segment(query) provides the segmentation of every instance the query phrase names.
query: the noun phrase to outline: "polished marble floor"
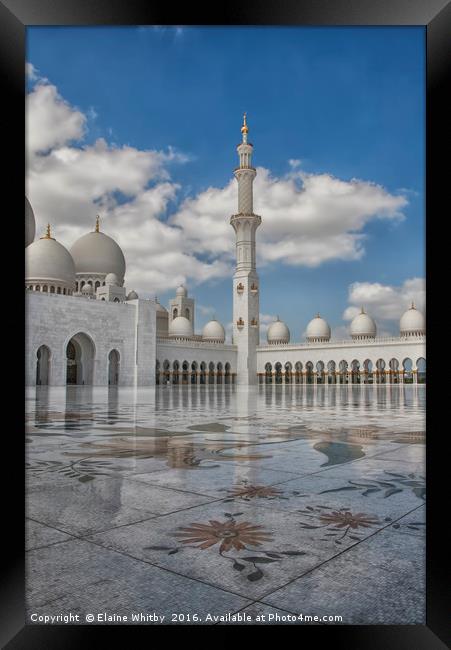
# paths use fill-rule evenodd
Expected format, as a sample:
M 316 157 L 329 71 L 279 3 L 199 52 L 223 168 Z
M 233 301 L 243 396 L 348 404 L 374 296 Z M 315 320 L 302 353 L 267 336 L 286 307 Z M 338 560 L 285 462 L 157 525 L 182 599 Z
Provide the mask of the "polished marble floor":
M 294 616 L 342 616 L 341 624 L 425 624 L 425 387 L 420 385 L 340 386 L 266 386 L 247 389 L 230 386 L 182 386 L 130 389 L 79 387 L 30 389 L 26 395 L 27 616 L 74 613 L 85 623 L 86 614 L 107 613 L 130 617 L 138 613 L 163 615 L 165 624 L 190 623 L 221 624 L 220 616 L 235 615 L 235 623 L 268 624 L 276 622 L 303 623 Z

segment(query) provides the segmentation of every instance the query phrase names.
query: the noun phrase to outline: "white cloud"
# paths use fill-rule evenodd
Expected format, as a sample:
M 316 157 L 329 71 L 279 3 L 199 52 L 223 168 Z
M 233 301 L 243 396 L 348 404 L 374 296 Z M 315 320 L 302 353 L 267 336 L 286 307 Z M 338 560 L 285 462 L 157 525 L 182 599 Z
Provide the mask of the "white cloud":
M 25 62 L 25 73 L 27 78 L 32 81 L 37 80 L 38 76 L 37 71 L 34 65 L 29 62 Z
M 356 260 L 364 256 L 364 226 L 374 218 L 399 221 L 404 218 L 401 209 L 407 205 L 406 197 L 392 195 L 379 185 L 359 180 L 343 181 L 327 174 L 315 175 L 296 171 L 283 178 L 273 177 L 268 169 L 259 167 L 255 183 L 255 211 L 262 216 L 263 223 L 257 234 L 259 263 L 280 262 L 291 265 L 300 265 L 315 267 L 329 260 Z M 231 257 L 234 249 L 234 238 L 227 217 L 234 212 L 236 205 L 236 182 L 233 178 L 224 188 L 209 188 L 195 197 L 186 199 L 171 220 L 172 224 L 180 226 L 187 236 L 187 244 L 193 251 L 217 254 Z
M 27 151 L 30 156 L 53 149 L 71 141 L 81 139 L 84 135 L 86 115 L 70 106 L 59 94 L 55 86 L 39 81 L 27 96 L 26 113 L 26 133 Z M 32 73 L 35 74 L 35 68 Z
M 142 150 L 126 145 L 115 145 L 102 138 L 88 144 L 84 139 L 90 122 L 98 116 L 92 107 L 83 111 L 70 105 L 59 93 L 56 87 L 40 76 L 30 62 L 27 75 L 36 82 L 27 98 L 27 191 L 38 221 L 38 233 L 50 221 L 57 237 L 69 247 L 78 236 L 93 228 L 96 213 L 101 213 L 103 228 L 122 246 L 127 262 L 127 285 L 148 296 L 174 287 L 183 282 L 191 285 L 231 276 L 234 259 L 234 235 L 228 217 L 236 211 L 237 187 L 233 178 L 223 187 L 211 187 L 193 197 L 185 198 L 170 218 L 167 210 L 177 202 L 186 190 L 172 180 L 169 171 L 170 165 L 186 163 L 190 158 L 168 146 L 165 151 Z M 291 265 L 317 266 L 329 260 L 354 260 L 364 256 L 365 226 L 372 219 L 400 220 L 407 201 L 404 196 L 390 194 L 383 187 L 361 180 L 344 181 L 327 174 L 307 174 L 300 169 L 300 161 L 292 158 L 287 176 L 277 178 L 267 169 L 260 166 L 255 183 L 255 211 L 263 216 L 263 224 L 257 233 L 259 265 L 275 262 Z
M 385 285 L 380 283 L 356 282 L 350 285 L 348 293 L 349 306 L 344 310 L 343 317 L 344 321 L 350 321 L 359 313 L 361 306 L 374 318 L 378 327 L 378 336 L 395 334 L 398 330 L 398 322 L 401 316 L 413 301 L 418 309 L 424 312 L 425 308 L 425 291 L 426 287 L 424 278 L 416 278 L 406 279 L 401 286 Z

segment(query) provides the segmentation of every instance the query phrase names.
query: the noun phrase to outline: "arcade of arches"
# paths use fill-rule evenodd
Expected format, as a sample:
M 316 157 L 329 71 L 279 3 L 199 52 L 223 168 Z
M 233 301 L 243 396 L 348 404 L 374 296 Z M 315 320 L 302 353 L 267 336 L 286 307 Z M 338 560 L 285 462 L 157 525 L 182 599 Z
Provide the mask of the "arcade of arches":
M 392 357 L 388 362 L 380 358 L 374 363 L 368 359 L 364 361 L 362 368 L 357 360 L 353 360 L 349 365 L 347 361 L 343 360 L 338 363 L 330 361 L 326 364 L 322 361 L 318 361 L 315 365 L 309 361 L 304 364 L 297 362 L 293 365 L 289 361 L 283 365 L 279 361 L 273 364 L 269 362 L 265 364 L 265 372 L 258 375 L 260 384 L 267 383 L 281 384 L 285 383 L 306 384 L 369 384 L 426 383 L 426 360 L 422 356 L 414 362 L 411 358 L 406 358 L 401 361 Z
M 171 363 L 167 360 L 161 362 L 157 359 L 155 379 L 157 385 L 176 384 L 189 384 L 198 385 L 211 384 L 218 385 L 235 383 L 236 374 L 232 372 L 230 362 L 225 363 L 203 362 L 199 363 L 195 361 L 191 363 L 186 361 L 180 362 L 177 360 Z
M 96 357 L 94 343 L 87 334 L 80 332 L 71 338 L 66 347 L 66 385 L 92 385 L 94 378 L 94 364 Z M 50 382 L 52 359 L 51 351 L 47 345 L 41 345 L 38 349 L 36 355 L 36 385 L 48 385 Z M 108 354 L 108 385 L 118 385 L 120 374 L 120 355 L 117 349 L 112 349 Z

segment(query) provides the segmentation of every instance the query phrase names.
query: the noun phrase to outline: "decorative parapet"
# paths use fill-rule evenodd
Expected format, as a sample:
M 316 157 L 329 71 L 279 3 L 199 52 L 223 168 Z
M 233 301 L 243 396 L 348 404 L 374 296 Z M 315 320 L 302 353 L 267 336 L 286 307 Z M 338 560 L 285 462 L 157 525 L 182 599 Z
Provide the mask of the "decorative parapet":
M 307 349 L 311 350 L 314 347 L 328 348 L 343 347 L 362 347 L 385 345 L 385 344 L 392 345 L 398 344 L 406 345 L 426 343 L 426 335 L 414 337 L 380 337 L 355 340 L 351 339 L 339 340 L 332 340 L 314 343 L 306 342 L 283 344 L 284 350 L 289 349 Z M 259 350 L 274 349 L 278 344 L 261 343 L 257 348 Z
M 163 336 L 158 336 L 156 339 L 157 345 L 165 345 L 173 347 L 191 348 L 200 349 L 200 348 L 207 349 L 213 349 L 231 351 L 236 351 L 237 347 L 233 344 L 219 343 L 211 341 L 203 341 L 200 336 L 198 339 L 176 339 Z

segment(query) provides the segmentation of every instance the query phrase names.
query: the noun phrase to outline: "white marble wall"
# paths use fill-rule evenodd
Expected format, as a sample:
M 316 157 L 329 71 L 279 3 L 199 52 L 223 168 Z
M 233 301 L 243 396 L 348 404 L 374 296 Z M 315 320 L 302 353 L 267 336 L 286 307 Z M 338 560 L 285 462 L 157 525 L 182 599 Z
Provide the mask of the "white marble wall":
M 257 347 L 257 373 L 265 373 L 265 363 L 271 362 L 274 370 L 275 363 L 280 362 L 283 367 L 286 362 L 290 362 L 294 366 L 296 362 L 301 362 L 304 370 L 306 362 L 311 361 L 315 369 L 317 361 L 322 361 L 325 365 L 327 371 L 327 364 L 330 360 L 335 362 L 338 370 L 339 362 L 345 360 L 349 367 L 354 360 L 358 361 L 362 370 L 365 360 L 369 359 L 374 367 L 378 359 L 384 359 L 387 368 L 391 358 L 397 359 L 401 368 L 404 359 L 411 358 L 414 368 L 418 358 L 426 358 L 426 337 L 415 337 L 411 339 L 406 339 L 393 337 L 371 341 L 346 341 L 311 344 L 264 345 Z
M 207 369 L 210 362 L 214 363 L 216 368 L 218 363 L 222 363 L 223 367 L 228 362 L 231 366 L 231 372 L 236 374 L 237 350 L 236 346 L 225 344 L 220 344 L 192 341 L 157 341 L 156 357 L 159 361 L 162 370 L 164 361 L 168 360 L 172 368 L 173 361 L 178 361 L 180 365 L 186 360 L 190 365 L 196 361 L 199 367 L 203 361 L 207 364 Z
M 38 348 L 45 344 L 51 352 L 49 385 L 61 386 L 66 384 L 66 350 L 68 342 L 76 333 L 83 332 L 91 339 L 95 349 L 93 380 L 93 385 L 108 385 L 108 354 L 113 349 L 119 350 L 120 358 L 119 385 L 126 386 L 142 386 L 154 384 L 155 378 L 156 323 L 155 303 L 151 301 L 137 300 L 124 303 L 112 303 L 71 296 L 26 292 L 26 385 L 34 385 L 36 380 L 36 357 Z

